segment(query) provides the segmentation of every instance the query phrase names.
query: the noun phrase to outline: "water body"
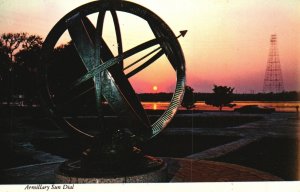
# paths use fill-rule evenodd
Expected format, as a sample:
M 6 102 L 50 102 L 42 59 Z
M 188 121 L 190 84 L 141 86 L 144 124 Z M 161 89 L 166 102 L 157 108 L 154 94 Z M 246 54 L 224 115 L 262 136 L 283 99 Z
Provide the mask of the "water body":
M 267 107 L 273 107 L 278 112 L 296 112 L 296 106 L 300 106 L 300 101 L 289 101 L 281 102 L 283 101 L 277 102 L 272 102 L 252 101 L 238 101 L 236 102 L 232 102 L 237 105 L 236 106 L 232 108 L 228 107 L 224 107 L 223 110 L 226 111 L 232 111 L 236 108 L 239 108 L 243 106 L 250 105 L 257 105 Z M 143 106 L 145 109 L 154 110 L 166 110 L 169 105 L 169 102 L 142 102 Z M 196 102 L 194 110 L 205 110 L 209 111 L 218 110 L 218 108 L 213 106 L 207 105 L 203 102 Z M 186 109 L 182 107 L 181 106 L 179 110 L 184 110 Z

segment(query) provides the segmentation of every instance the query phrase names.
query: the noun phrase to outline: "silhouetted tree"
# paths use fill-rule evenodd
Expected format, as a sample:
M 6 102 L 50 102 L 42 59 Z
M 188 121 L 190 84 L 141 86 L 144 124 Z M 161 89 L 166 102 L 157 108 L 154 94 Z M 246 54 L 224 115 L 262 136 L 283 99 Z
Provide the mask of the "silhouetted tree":
M 194 95 L 194 89 L 191 87 L 186 85 L 185 88 L 185 92 L 181 105 L 187 109 L 191 109 L 195 107 L 194 102 L 195 104 Z
M 0 39 L 0 66 L 2 66 L 9 63 L 9 57 L 7 52 L 7 48 L 3 45 L 2 41 Z
M 233 92 L 234 88 L 229 87 L 225 86 L 220 86 L 214 85 L 213 92 L 213 93 L 205 102 L 205 104 L 210 105 L 217 107 L 219 107 L 219 110 L 222 111 L 222 107 L 227 106 L 231 107 L 234 106 L 229 104 L 233 101 Z
M 6 48 L 3 46 L 1 40 L 0 43 L 0 101 L 6 100 L 6 99 L 8 95 L 8 73 L 10 60 L 7 53 Z
M 18 33 L 15 34 L 11 33 L 5 33 L 0 36 L 0 40 L 2 56 L 8 60 L 1 62 L 1 68 L 3 68 L 4 69 L 2 77 L 3 77 L 2 84 L 3 84 L 4 98 L 6 100 L 7 100 L 9 104 L 12 100 L 12 96 L 14 91 L 14 83 L 13 83 L 16 76 L 13 72 L 13 63 L 14 59 L 13 59 L 15 51 L 17 51 L 20 45 L 23 40 L 24 34 Z
M 37 35 L 30 35 L 26 33 L 5 33 L 0 36 L 0 70 L 1 68 L 0 77 L 0 84 L 3 85 L 3 92 L 7 93 L 6 99 L 9 103 L 13 99 L 10 97 L 14 94 L 23 94 L 27 88 L 32 89 L 34 86 L 32 79 L 35 75 L 31 72 L 36 71 L 39 55 L 39 51 L 41 47 L 42 43 L 42 38 Z
M 11 61 L 12 62 L 13 62 L 15 53 L 25 41 L 25 39 L 27 35 L 27 33 L 5 33 L 0 36 L 0 41 L 5 50 L 5 54 L 7 54 Z
M 27 48 L 22 50 L 15 55 L 15 59 L 18 67 L 19 68 L 18 73 L 20 76 L 17 80 L 17 82 L 15 82 L 22 91 L 26 103 L 32 105 L 33 101 L 37 95 L 37 74 L 39 62 L 40 62 L 41 46 L 35 45 L 37 46 Z

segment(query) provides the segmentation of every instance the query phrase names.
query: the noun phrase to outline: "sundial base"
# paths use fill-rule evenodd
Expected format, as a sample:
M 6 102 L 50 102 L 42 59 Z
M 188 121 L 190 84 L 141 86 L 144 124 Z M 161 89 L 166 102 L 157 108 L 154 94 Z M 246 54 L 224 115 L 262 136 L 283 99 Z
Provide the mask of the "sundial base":
M 120 170 L 115 169 L 109 170 L 105 168 L 101 167 L 85 168 L 87 167 L 82 166 L 82 160 L 70 160 L 65 162 L 56 170 L 55 177 L 55 183 L 148 183 L 167 182 L 167 164 L 161 159 L 148 156 L 144 156 L 142 160 L 138 162 L 135 162 L 135 165 L 132 165 L 131 169 L 128 173 L 128 165 L 124 165 L 127 169 L 125 174 L 120 167 Z

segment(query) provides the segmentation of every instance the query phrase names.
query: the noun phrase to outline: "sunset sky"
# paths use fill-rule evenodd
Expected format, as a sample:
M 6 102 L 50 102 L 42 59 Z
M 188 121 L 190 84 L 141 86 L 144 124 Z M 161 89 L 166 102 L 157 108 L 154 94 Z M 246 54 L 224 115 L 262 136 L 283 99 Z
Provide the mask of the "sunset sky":
M 210 92 L 214 84 L 233 86 L 238 93 L 261 92 L 267 63 L 271 34 L 277 34 L 278 40 L 278 46 L 285 89 L 287 91 L 300 90 L 299 82 L 300 46 L 300 0 L 294 0 L 177 0 L 130 0 L 134 2 L 143 5 L 157 14 L 169 25 L 176 35 L 182 30 L 188 30 L 186 37 L 178 39 L 186 57 L 187 75 L 187 84 L 193 87 L 196 91 L 205 92 Z M 91 0 L 32 0 L 28 1 L 20 0 L 0 0 L 0 33 L 11 32 L 26 32 L 40 35 L 44 38 L 59 19 L 73 9 Z M 165 58 L 161 58 L 158 62 L 131 79 L 137 92 L 170 92 L 174 90 L 175 74 Z M 142 23 L 135 22 L 133 17 L 120 13 L 120 20 L 125 50 L 152 38 L 153 36 Z M 110 45 L 114 46 L 112 38 L 107 29 L 106 37 Z M 157 86 L 157 90 L 153 90 L 153 86 Z

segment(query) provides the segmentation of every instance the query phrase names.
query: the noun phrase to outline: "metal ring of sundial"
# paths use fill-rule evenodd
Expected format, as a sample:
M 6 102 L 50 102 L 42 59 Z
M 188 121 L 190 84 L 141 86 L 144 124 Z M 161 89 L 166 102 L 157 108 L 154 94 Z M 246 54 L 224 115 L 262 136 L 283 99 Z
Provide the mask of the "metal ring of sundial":
M 120 115 L 129 115 L 140 123 L 140 130 L 131 130 L 134 134 L 143 140 L 149 139 L 153 137 L 163 130 L 174 116 L 181 103 L 184 94 L 185 78 L 185 62 L 182 50 L 175 35 L 164 21 L 151 11 L 135 3 L 124 1 L 114 1 L 102 0 L 84 4 L 70 12 L 61 19 L 52 29 L 49 33 L 43 45 L 42 60 L 42 84 L 45 85 L 41 92 L 44 103 L 57 124 L 60 126 L 68 128 L 72 132 L 88 138 L 93 138 L 94 136 L 78 128 L 73 125 L 59 114 L 58 106 L 53 101 L 49 89 L 47 79 L 47 64 L 49 61 L 55 45 L 64 32 L 68 31 L 75 47 L 81 59 L 85 66 L 87 73 L 72 84 L 71 89 L 93 77 L 95 87 L 97 108 L 100 109 L 101 95 L 106 99 L 112 109 Z M 159 119 L 151 125 L 146 114 L 133 89 L 128 80 L 128 78 L 142 70 L 159 58 L 164 54 L 166 55 L 173 68 L 176 72 L 177 81 L 175 91 L 167 109 Z M 127 51 L 123 51 L 120 28 L 116 11 L 125 12 L 135 15 L 147 21 L 151 29 L 155 36 L 155 38 L 139 45 Z M 127 74 L 123 73 L 123 60 L 137 53 L 155 45 L 159 45 L 160 47 L 155 55 L 143 64 Z M 102 32 L 104 20 L 106 12 L 110 12 L 112 16 L 115 28 L 118 45 L 118 56 L 114 56 L 109 49 L 102 37 Z M 94 13 L 99 13 L 96 28 L 90 21 L 87 16 Z

